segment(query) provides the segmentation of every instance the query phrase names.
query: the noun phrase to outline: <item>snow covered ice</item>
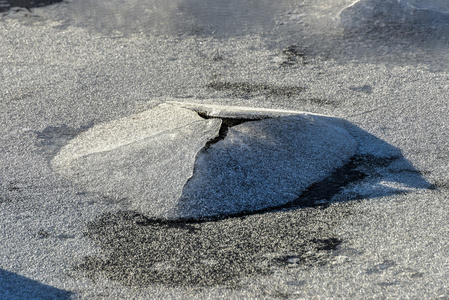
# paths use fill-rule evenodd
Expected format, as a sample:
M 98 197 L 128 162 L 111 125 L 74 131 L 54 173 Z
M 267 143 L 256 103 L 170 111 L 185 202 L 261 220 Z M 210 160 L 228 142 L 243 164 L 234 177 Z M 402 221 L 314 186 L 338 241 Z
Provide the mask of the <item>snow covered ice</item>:
M 449 1 L 405 0 L 267 0 L 215 1 L 207 0 L 139 1 L 135 0 L 111 1 L 75 0 L 42 7 L 4 10 L 0 17 L 1 80 L 0 125 L 0 229 L 1 242 L 0 299 L 23 299 L 23 294 L 66 296 L 65 290 L 76 299 L 144 299 L 148 298 L 205 299 L 311 298 L 315 297 L 351 299 L 404 297 L 422 299 L 447 298 L 449 274 L 447 266 L 449 187 L 448 73 Z M 161 104 L 173 97 L 182 104 Z M 290 153 L 300 153 L 310 158 L 309 162 Z M 236 118 L 245 122 L 231 124 Z

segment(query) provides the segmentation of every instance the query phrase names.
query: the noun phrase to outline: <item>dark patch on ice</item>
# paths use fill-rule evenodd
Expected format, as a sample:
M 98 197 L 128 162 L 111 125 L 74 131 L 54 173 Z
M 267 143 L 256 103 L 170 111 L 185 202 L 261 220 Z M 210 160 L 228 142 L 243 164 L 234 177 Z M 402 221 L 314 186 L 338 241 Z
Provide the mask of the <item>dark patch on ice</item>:
M 306 89 L 304 87 L 288 86 L 278 86 L 266 84 L 257 83 L 237 82 L 215 81 L 208 84 L 207 87 L 217 91 L 232 92 L 232 96 L 233 95 L 237 97 L 247 98 L 262 95 L 268 98 L 271 97 L 292 97 L 298 95 Z
M 154 284 L 161 284 L 167 286 L 213 286 L 220 285 L 236 288 L 240 287 L 240 279 L 271 274 L 273 267 L 277 267 L 292 252 L 298 253 L 298 257 L 305 257 L 307 264 L 327 264 L 328 249 L 332 249 L 341 241 L 328 235 L 325 224 L 317 228 L 313 225 L 315 218 L 321 213 L 318 209 L 303 216 L 269 215 L 255 215 L 244 218 L 234 218 L 213 222 L 191 222 L 146 220 L 139 214 L 128 211 L 106 214 L 89 224 L 86 235 L 109 254 L 107 260 L 99 257 L 88 256 L 75 268 L 86 272 L 87 276 L 94 276 L 98 271 L 113 280 L 117 280 L 124 284 L 142 286 Z M 287 255 L 279 256 L 279 252 Z
M 445 181 L 435 181 L 435 182 L 431 184 L 431 189 L 436 190 L 449 190 L 449 182 Z
M 40 229 L 36 234 L 37 238 L 43 239 L 41 238 L 47 238 L 51 236 L 52 235 L 48 232 L 42 229 Z
M 18 182 L 16 181 L 11 181 L 13 182 L 9 182 L 8 185 L 8 191 L 12 192 L 13 191 L 19 191 L 20 189 L 19 185 L 18 187 Z
M 58 153 L 60 149 L 76 136 L 81 133 L 86 131 L 93 126 L 93 122 L 91 124 L 77 128 L 73 128 L 68 126 L 64 124 L 60 126 L 47 126 L 44 130 L 40 131 L 35 131 L 36 137 L 37 138 L 36 145 L 39 148 L 47 155 L 49 160 Z
M 335 106 L 338 103 L 336 102 L 328 99 L 320 98 L 310 98 L 306 99 L 298 99 L 298 101 L 304 102 L 310 104 L 312 104 L 320 106 L 324 106 L 331 105 Z
M 86 126 L 79 128 L 75 128 L 69 127 L 63 124 L 64 125 L 58 126 L 49 126 L 44 129 L 44 130 L 40 132 L 36 132 L 37 136 L 37 138 L 43 141 L 42 143 L 54 143 L 55 138 L 56 139 L 63 139 L 68 141 L 69 140 L 73 138 L 78 134 L 81 132 L 86 131 L 89 127 L 90 126 Z
M 326 250 L 328 251 L 333 250 L 337 250 L 337 248 L 342 242 L 342 240 L 337 238 L 329 238 L 327 239 L 314 239 L 313 241 L 314 243 L 315 241 L 317 250 Z
M 372 86 L 370 85 L 365 85 L 361 86 L 352 87 L 348 88 L 354 91 L 367 93 L 365 94 L 371 94 L 372 92 Z
M 306 64 L 305 55 L 304 51 L 299 47 L 295 45 L 292 45 L 287 47 L 282 50 L 282 53 L 285 59 L 281 64 L 281 66 L 290 66 L 299 63 Z
M 313 245 L 313 249 L 311 252 L 309 247 L 307 251 L 294 255 L 288 255 L 277 257 L 274 261 L 279 265 L 283 265 L 287 266 L 292 265 L 305 265 L 309 266 L 316 265 L 326 265 L 328 262 L 328 257 L 326 254 L 323 258 L 323 251 L 326 252 L 330 251 L 337 250 L 339 245 L 343 242 L 342 240 L 334 237 L 322 239 L 310 239 L 310 245 Z
M 222 61 L 224 60 L 224 56 L 222 55 L 218 52 L 217 52 L 212 56 L 212 60 L 216 62 Z
M 381 273 L 390 268 L 395 266 L 396 264 L 397 263 L 391 260 L 386 260 L 381 263 L 376 265 L 373 267 L 366 270 L 366 273 L 369 274 Z
M 27 186 L 24 184 L 18 181 L 13 180 L 13 181 L 6 182 L 1 185 L 3 185 L 0 189 L 0 203 L 15 202 L 20 201 L 24 199 L 24 193 L 23 193 Z
M 12 8 L 13 7 L 23 8 L 28 10 L 29 12 L 31 8 L 46 6 L 60 2 L 62 2 L 62 0 L 0 0 L 0 12 L 4 12 Z
M 295 45 L 292 45 L 287 47 L 281 52 L 289 59 L 300 58 L 304 58 L 304 51 L 299 48 L 299 47 Z

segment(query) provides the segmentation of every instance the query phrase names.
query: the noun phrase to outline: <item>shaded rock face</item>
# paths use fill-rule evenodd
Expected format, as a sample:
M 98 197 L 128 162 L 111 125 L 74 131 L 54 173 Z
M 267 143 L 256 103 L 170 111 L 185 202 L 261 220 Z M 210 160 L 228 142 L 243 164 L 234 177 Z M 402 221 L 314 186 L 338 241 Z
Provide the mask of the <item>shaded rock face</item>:
M 324 117 L 307 115 L 293 115 L 244 123 L 230 128 L 226 138 L 213 145 L 205 151 L 200 152 L 195 163 L 194 174 L 185 186 L 177 208 L 180 217 L 198 217 L 258 210 L 269 207 L 278 206 L 294 200 L 312 183 L 322 180 L 336 168 L 341 166 L 354 154 L 356 147 L 355 141 L 342 126 L 328 121 Z
M 111 198 L 126 200 L 133 209 L 153 218 L 174 220 L 179 219 L 197 219 L 251 212 L 281 205 L 296 200 L 308 186 L 325 178 L 333 171 L 347 162 L 357 149 L 357 143 L 345 128 L 345 121 L 329 117 L 296 112 L 287 112 L 263 110 L 258 111 L 246 108 L 208 107 L 186 108 L 179 104 L 163 104 L 148 111 L 105 124 L 100 124 L 77 136 L 56 155 L 51 163 L 54 170 L 89 190 Z M 238 125 L 227 128 L 227 132 L 223 131 L 222 118 L 241 119 L 233 123 Z M 202 118 L 197 111 L 201 111 L 203 115 L 214 117 Z

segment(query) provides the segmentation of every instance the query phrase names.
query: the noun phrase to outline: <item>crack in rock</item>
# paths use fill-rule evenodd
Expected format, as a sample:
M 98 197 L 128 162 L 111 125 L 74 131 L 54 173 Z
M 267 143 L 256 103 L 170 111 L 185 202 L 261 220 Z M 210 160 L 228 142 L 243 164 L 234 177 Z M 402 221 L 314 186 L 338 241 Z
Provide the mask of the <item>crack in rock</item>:
M 208 116 L 206 113 L 202 112 L 198 112 L 198 115 L 203 118 L 206 119 L 216 118 L 221 120 L 221 126 L 220 128 L 217 136 L 209 140 L 205 145 L 204 150 L 207 150 L 211 145 L 216 143 L 224 139 L 227 135 L 229 128 L 246 122 L 257 121 L 258 119 L 233 118 L 220 117 L 216 117 Z
M 297 114 L 270 118 L 266 116 L 259 116 L 259 121 L 254 118 L 228 119 L 222 129 L 223 133 L 206 145 L 206 151 L 198 154 L 195 164 L 193 175 L 186 183 L 178 203 L 177 214 L 180 218 L 202 218 L 217 217 L 257 211 L 291 202 L 298 198 L 307 186 L 327 176 L 336 168 L 340 167 L 355 152 L 356 143 L 343 127 L 343 123 L 337 119 L 331 119 L 336 123 L 331 125 L 319 116 L 311 116 L 303 114 Z M 227 119 L 224 113 L 220 118 Z M 333 141 L 332 147 L 329 143 L 329 139 Z

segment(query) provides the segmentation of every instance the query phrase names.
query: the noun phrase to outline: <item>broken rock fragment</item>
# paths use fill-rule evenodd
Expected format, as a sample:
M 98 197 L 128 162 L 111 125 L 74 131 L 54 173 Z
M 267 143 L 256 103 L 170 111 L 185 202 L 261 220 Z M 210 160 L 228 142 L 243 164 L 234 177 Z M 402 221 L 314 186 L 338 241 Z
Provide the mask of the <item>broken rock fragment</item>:
M 325 178 L 334 170 L 344 164 L 356 151 L 357 143 L 345 128 L 345 120 L 299 112 L 175 103 L 161 105 L 142 113 L 96 126 L 79 135 L 63 148 L 52 161 L 52 166 L 55 171 L 79 184 L 88 190 L 113 198 L 125 200 L 134 209 L 150 217 L 164 219 L 197 219 L 241 213 L 249 213 L 254 211 L 282 205 L 297 199 L 308 186 Z M 238 124 L 221 131 L 222 119 L 234 118 L 240 121 L 226 124 Z

